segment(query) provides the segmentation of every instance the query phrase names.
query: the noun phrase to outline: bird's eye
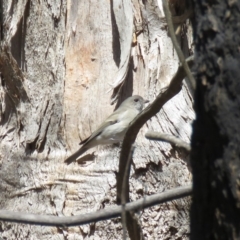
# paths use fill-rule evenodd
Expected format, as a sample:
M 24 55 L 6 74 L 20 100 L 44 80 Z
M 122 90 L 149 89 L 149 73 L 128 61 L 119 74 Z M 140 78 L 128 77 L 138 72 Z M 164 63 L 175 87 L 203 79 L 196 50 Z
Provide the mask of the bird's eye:
M 136 102 L 138 102 L 140 100 L 136 98 L 136 99 L 133 100 Z

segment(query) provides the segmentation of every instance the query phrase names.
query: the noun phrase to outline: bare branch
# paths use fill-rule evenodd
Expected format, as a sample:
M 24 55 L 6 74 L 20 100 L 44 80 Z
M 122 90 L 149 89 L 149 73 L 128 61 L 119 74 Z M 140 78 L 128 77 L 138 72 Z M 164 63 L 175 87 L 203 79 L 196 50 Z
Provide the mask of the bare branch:
M 126 199 L 129 199 L 129 173 L 126 171 L 131 168 L 127 168 L 124 170 L 126 170 L 124 174 L 123 180 L 123 184 L 121 198 L 122 213 L 121 214 L 123 230 L 123 240 L 125 240 L 127 235 L 127 224 L 130 222 L 127 222 L 126 210 L 125 209 L 127 201 Z M 128 161 L 126 162 L 130 163 L 131 161 L 134 150 L 133 145 L 132 147 L 128 157 Z
M 130 125 L 126 133 L 124 138 L 120 155 L 119 166 L 119 171 L 117 177 L 117 203 L 121 203 L 122 183 L 123 178 L 125 171 L 129 173 L 129 169 L 125 170 L 128 165 L 130 169 L 130 165 L 131 164 L 127 163 L 130 150 L 131 152 L 131 147 L 135 140 L 138 133 L 140 129 L 148 120 L 159 112 L 163 105 L 173 97 L 180 92 L 182 85 L 183 80 L 186 75 L 182 65 L 180 65 L 176 73 L 173 77 L 168 87 L 162 90 L 152 104 L 151 104 L 142 111 L 142 113 L 137 116 Z M 190 66 L 193 62 L 193 57 L 190 57 L 186 60 Z M 128 201 L 130 199 L 125 199 Z
M 66 227 L 73 226 L 77 226 L 90 223 L 92 222 L 96 222 L 121 216 L 122 208 L 121 206 L 113 206 L 106 209 L 91 213 L 79 215 L 68 217 L 62 217 L 47 215 L 42 215 L 23 213 L 1 210 L 0 211 L 0 220 L 3 221 L 22 223 L 35 225 L 56 226 Z M 133 202 L 126 204 L 125 211 L 141 211 L 142 209 L 150 207 L 165 202 L 170 201 L 188 196 L 192 194 L 192 185 L 188 185 L 183 187 L 179 187 L 160 193 L 145 197 Z
M 128 233 L 131 240 L 137 239 L 136 240 L 142 239 L 142 235 L 143 235 L 141 227 L 137 218 L 134 213 L 135 212 L 126 212 L 126 204 L 129 200 L 129 179 L 130 169 L 130 165 L 132 161 L 133 151 L 134 153 L 134 148 L 132 145 L 128 158 L 127 163 L 124 174 L 123 179 L 123 184 L 121 197 L 122 215 L 123 235 L 123 239 L 126 239 L 126 228 L 128 229 Z
M 191 145 L 178 138 L 172 135 L 168 134 L 160 133 L 161 132 L 148 131 L 145 135 L 146 138 L 150 140 L 161 141 L 167 142 L 174 145 L 174 146 L 178 147 L 183 148 L 187 151 L 190 152 L 191 150 Z
M 178 55 L 180 61 L 183 66 L 187 76 L 191 83 L 194 90 L 196 87 L 196 85 L 195 80 L 192 74 L 186 61 L 183 53 L 178 43 L 176 38 L 174 29 L 173 25 L 172 18 L 169 8 L 168 2 L 167 0 L 163 0 L 163 7 L 165 15 L 169 30 L 169 33 L 173 43 L 174 47 L 175 48 Z

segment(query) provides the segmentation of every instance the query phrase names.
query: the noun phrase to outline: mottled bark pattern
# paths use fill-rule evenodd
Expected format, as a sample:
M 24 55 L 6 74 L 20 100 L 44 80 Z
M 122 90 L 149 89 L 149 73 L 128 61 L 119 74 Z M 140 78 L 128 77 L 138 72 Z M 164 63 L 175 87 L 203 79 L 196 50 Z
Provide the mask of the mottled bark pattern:
M 28 0 L 8 0 L 2 1 L 2 16 L 1 34 L 2 42 L 11 55 L 1 52 L 0 57 L 1 76 L 0 89 L 0 115 L 1 119 L 0 134 L 0 207 L 7 210 L 61 216 L 68 216 L 91 212 L 116 204 L 116 178 L 118 167 L 120 147 L 110 146 L 99 146 L 88 151 L 83 157 L 87 160 L 85 164 L 74 163 L 68 166 L 64 163 L 64 159 L 79 147 L 79 142 L 90 135 L 102 122 L 126 97 L 137 94 L 151 101 L 155 99 L 161 89 L 167 86 L 178 68 L 179 62 L 171 41 L 162 9 L 162 2 L 155 0 L 141 1 L 135 0 L 131 1 L 47 0 L 32 1 Z M 148 129 L 172 134 L 188 142 L 191 134 L 191 124 L 195 115 L 192 109 L 192 98 L 187 83 L 183 83 L 182 90 L 139 131 L 133 158 L 134 163 L 130 175 L 130 201 L 188 183 L 191 179 L 185 160 L 188 156 L 169 144 L 147 140 L 144 136 Z M 0 222 L 0 234 L 2 239 L 122 239 L 122 224 L 120 218 L 69 228 L 37 226 Z M 188 211 L 190 204 L 190 198 L 184 198 L 147 209 L 136 215 L 145 239 L 189 239 L 189 224 Z M 192 31 L 188 22 L 184 22 L 178 39 L 187 58 L 191 52 Z M 118 104 L 110 105 L 112 93 L 119 93 Z M 15 72 L 14 78 L 8 75 L 10 71 Z M 4 61 L 4 53 L 9 61 Z M 183 13 L 176 11 L 176 16 Z M 8 69 L 3 67 L 10 63 Z
M 192 208 L 191 213 L 191 239 L 240 239 L 240 207 L 240 146 L 240 83 L 239 79 L 240 73 L 240 56 L 239 52 L 240 38 L 240 5 L 239 1 L 200 1 L 195 1 L 194 35 L 196 46 L 196 63 L 195 68 L 196 72 L 197 88 L 195 99 L 195 105 L 197 114 L 197 118 L 194 124 L 194 131 L 192 139 L 192 154 L 191 159 L 193 170 L 194 191 Z

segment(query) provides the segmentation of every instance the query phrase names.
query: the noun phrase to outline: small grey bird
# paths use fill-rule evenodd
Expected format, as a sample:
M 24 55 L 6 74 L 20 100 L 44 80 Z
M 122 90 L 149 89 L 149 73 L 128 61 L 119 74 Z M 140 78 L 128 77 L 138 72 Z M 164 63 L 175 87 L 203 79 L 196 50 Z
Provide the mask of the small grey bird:
M 144 103 L 149 102 L 145 100 L 140 96 L 136 95 L 131 97 L 130 97 L 123 101 L 121 105 L 100 125 L 98 129 L 91 134 L 87 139 L 83 140 L 80 144 L 81 145 L 80 149 L 66 159 L 64 162 L 68 164 L 72 163 L 74 161 L 81 155 L 89 149 L 98 145 L 109 144 L 117 143 L 122 141 L 127 130 L 130 124 L 133 120 L 142 110 L 144 106 Z

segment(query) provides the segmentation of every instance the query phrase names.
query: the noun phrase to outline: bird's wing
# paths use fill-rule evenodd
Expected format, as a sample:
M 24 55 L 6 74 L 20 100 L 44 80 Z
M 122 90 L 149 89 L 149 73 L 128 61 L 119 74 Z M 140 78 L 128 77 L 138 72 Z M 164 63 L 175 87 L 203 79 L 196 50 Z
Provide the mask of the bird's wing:
M 102 132 L 105 128 L 118 122 L 118 110 L 116 110 L 98 127 L 96 131 L 95 131 L 87 138 L 80 142 L 80 145 L 89 143 L 91 140 L 101 134 Z

